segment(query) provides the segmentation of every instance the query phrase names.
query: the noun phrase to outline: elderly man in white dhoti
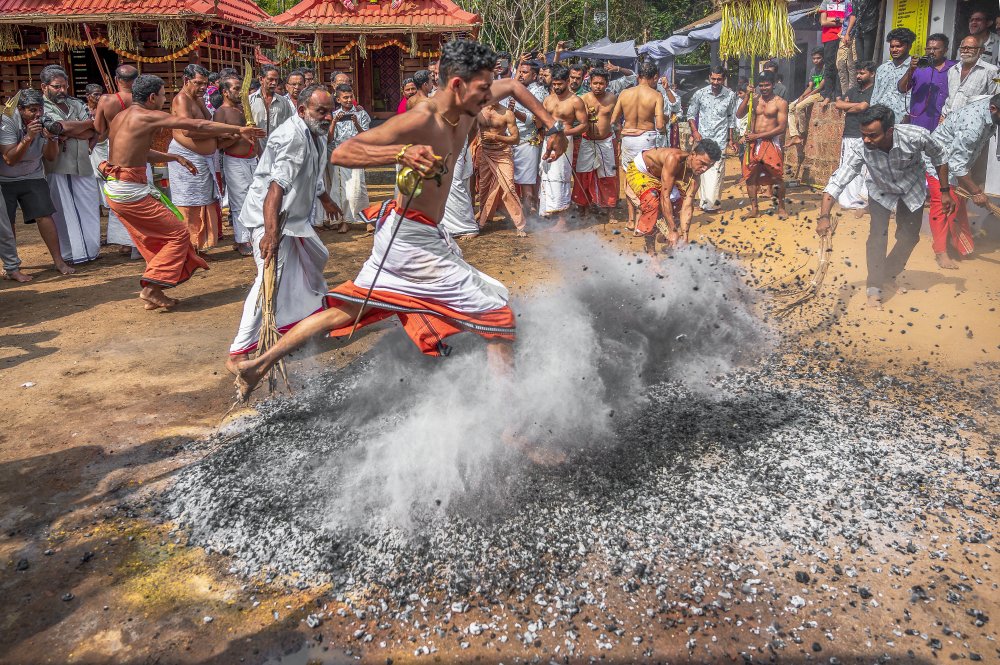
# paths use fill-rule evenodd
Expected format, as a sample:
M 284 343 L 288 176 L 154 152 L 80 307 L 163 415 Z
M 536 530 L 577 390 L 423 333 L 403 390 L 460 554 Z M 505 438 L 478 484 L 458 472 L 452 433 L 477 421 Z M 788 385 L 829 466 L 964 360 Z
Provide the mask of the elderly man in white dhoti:
M 59 237 L 59 244 L 64 261 L 73 265 L 95 260 L 100 254 L 100 195 L 89 155 L 89 140 L 95 136 L 94 124 L 84 103 L 68 95 L 69 86 L 67 73 L 55 65 L 44 68 L 40 75 L 42 91 L 45 97 L 44 110 L 51 132 L 58 124 L 57 139 L 62 144 L 54 161 L 45 160 L 45 171 L 52 203 L 55 207 L 53 218 Z
M 257 303 L 265 268 L 272 260 L 277 261 L 278 286 L 275 307 L 276 322 L 281 333 L 285 333 L 303 319 L 322 308 L 327 285 L 322 271 L 330 254 L 310 222 L 317 195 L 317 186 L 326 158 L 326 143 L 331 124 L 332 97 L 323 85 L 312 85 L 299 93 L 297 113 L 272 132 L 267 141 L 241 212 L 242 224 L 251 231 L 251 242 L 258 273 L 246 300 L 238 332 L 231 346 L 226 367 L 235 374 L 238 363 L 247 359 L 258 346 L 262 315 Z M 327 214 L 335 216 L 341 212 L 324 190 L 318 197 Z
M 349 228 L 348 224 L 362 223 L 366 221 L 361 213 L 370 203 L 367 188 L 365 172 L 363 168 L 348 168 L 328 163 L 325 171 L 326 189 L 332 199 L 340 208 L 343 216 L 337 231 L 345 234 Z M 335 110 L 327 152 L 331 152 L 337 147 L 349 139 L 369 129 L 371 125 L 371 118 L 364 109 L 355 105 L 353 88 L 348 83 L 340 83 L 335 89 Z M 368 230 L 373 231 L 374 227 L 368 223 Z

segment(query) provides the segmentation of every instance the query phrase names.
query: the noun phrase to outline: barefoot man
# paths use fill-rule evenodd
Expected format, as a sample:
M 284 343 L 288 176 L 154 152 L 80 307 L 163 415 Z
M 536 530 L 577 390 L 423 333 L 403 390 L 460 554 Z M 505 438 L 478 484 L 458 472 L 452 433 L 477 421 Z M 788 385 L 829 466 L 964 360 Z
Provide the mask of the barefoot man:
M 608 72 L 602 68 L 596 68 L 590 71 L 590 90 L 581 96 L 587 110 L 587 127 L 582 136 L 576 167 L 576 186 L 573 191 L 573 200 L 584 214 L 591 205 L 603 209 L 614 209 L 618 204 L 619 185 L 615 146 L 611 118 L 617 102 L 617 96 L 608 91 Z
M 99 164 L 108 159 L 108 135 L 110 124 L 116 115 L 131 104 L 131 89 L 139 71 L 132 65 L 120 65 L 115 72 L 115 80 L 119 91 L 101 96 L 94 114 L 94 128 L 97 133 L 97 142 L 91 153 L 91 161 L 96 175 L 101 182 L 102 187 L 101 196 L 106 201 L 103 191 L 103 183 L 97 170 Z M 107 231 L 107 243 L 121 246 L 121 254 L 132 254 L 135 246 L 125 228 L 114 212 L 110 211 L 108 216 Z
M 655 147 L 657 138 L 664 130 L 666 124 L 664 113 L 663 95 L 656 89 L 658 70 L 654 62 L 644 62 L 638 69 L 639 84 L 622 92 L 619 96 L 612 114 L 611 124 L 616 125 L 619 121 L 624 120 L 621 143 L 621 166 L 626 171 L 639 154 Z M 628 192 L 628 182 L 626 178 L 626 198 L 628 209 L 628 228 L 635 229 L 636 206 L 632 203 L 639 196 L 634 192 Z
M 327 159 L 326 141 L 332 125 L 333 98 L 324 86 L 310 86 L 297 93 L 298 112 L 275 130 L 268 139 L 243 208 L 245 225 L 251 230 L 257 276 L 246 300 L 238 332 L 231 346 L 226 366 L 231 372 L 236 373 L 237 364 L 258 348 L 263 313 L 257 301 L 266 266 L 275 259 L 278 285 L 275 301 L 275 318 L 279 331 L 286 331 L 321 308 L 328 287 L 322 272 L 330 254 L 310 222 L 317 197 L 329 215 L 341 213 L 327 192 L 317 194 L 316 183 L 321 182 Z
M 649 149 L 638 154 L 626 170 L 627 194 L 635 197 L 634 204 L 641 211 L 634 234 L 645 237 L 645 250 L 650 255 L 656 255 L 656 237 L 662 235 L 669 248 L 680 242 L 687 242 L 694 203 L 699 187 L 699 177 L 722 157 L 720 147 L 709 139 L 704 139 L 695 145 L 691 152 L 670 148 Z
M 238 127 L 210 121 L 179 117 L 160 111 L 165 101 L 164 82 L 158 76 L 140 75 L 134 83 L 132 104 L 113 119 L 110 128 L 109 160 L 100 165 L 99 170 L 106 181 L 105 190 L 111 207 L 122 221 L 147 263 L 146 269 L 140 281 L 142 288 L 140 295 L 147 309 L 172 308 L 178 301 L 163 294 L 163 289 L 173 287 L 187 280 L 197 268 L 209 268 L 193 249 L 187 227 L 180 216 L 158 191 L 151 188 L 147 179 L 146 163 L 155 162 L 180 163 L 193 172 L 196 168 L 182 156 L 149 150 L 154 137 L 161 129 L 193 131 L 216 137 L 240 135 L 250 141 L 264 134 L 256 127 Z
M 512 147 L 519 143 L 519 133 L 514 113 L 503 105 L 500 99 L 482 110 L 478 117 L 480 145 L 476 153 L 476 166 L 478 173 L 478 197 L 481 207 L 478 221 L 480 229 L 484 228 L 502 203 L 515 225 L 517 237 L 526 237 L 525 220 L 520 199 L 518 198 L 514 181 L 514 169 Z
M 229 206 L 229 215 L 234 234 L 234 242 L 233 249 L 243 256 L 251 256 L 253 253 L 250 242 L 250 231 L 242 222 L 242 210 L 258 163 L 256 147 L 257 143 L 249 141 L 238 135 L 234 137 L 219 140 L 219 147 L 223 152 L 222 162 Z M 219 80 L 219 89 L 223 97 L 223 105 L 215 111 L 214 121 L 238 127 L 246 125 L 246 115 L 242 104 L 240 79 L 233 75 L 226 75 Z
M 569 89 L 569 71 L 564 65 L 554 64 L 551 69 L 551 92 L 544 102 L 544 107 L 547 112 L 564 124 L 566 134 L 569 140 L 569 147 L 564 155 L 553 161 L 543 161 L 540 167 L 540 196 L 539 213 L 544 217 L 556 217 L 557 221 L 550 231 L 560 232 L 569 229 L 566 223 L 565 212 L 570 208 L 573 183 L 572 144 L 587 128 L 587 119 L 586 108 L 581 98 Z
M 751 129 L 742 139 L 747 145 L 743 166 L 743 177 L 746 182 L 748 195 L 750 199 L 750 211 L 743 219 L 759 217 L 758 191 L 761 184 L 777 186 L 777 207 L 779 220 L 787 219 L 784 197 L 785 193 L 782 139 L 787 127 L 788 103 L 774 94 L 774 74 L 766 71 L 760 75 L 758 83 L 760 94 L 756 95 L 752 85 L 747 87 L 747 94 L 736 111 L 736 118 L 741 119 L 747 116 L 748 102 L 753 98 L 753 117 L 750 125 Z
M 168 147 L 168 152 L 183 157 L 196 167 L 194 174 L 177 161 L 168 163 L 171 196 L 174 204 L 180 211 L 189 229 L 192 243 L 199 252 L 215 246 L 221 234 L 221 197 L 216 179 L 217 166 L 216 159 L 218 148 L 217 134 L 207 134 L 175 129 L 172 140 Z M 208 81 L 208 70 L 199 65 L 189 64 L 183 71 L 183 85 L 171 102 L 171 111 L 176 117 L 210 121 L 212 117 L 205 104 L 204 97 Z
M 882 309 L 882 289 L 893 284 L 895 277 L 904 270 L 907 260 L 918 242 L 927 187 L 925 157 L 936 171 L 942 192 L 941 213 L 948 217 L 955 207 L 949 189 L 949 168 L 945 151 L 925 128 L 911 124 L 895 125 L 895 112 L 885 105 L 876 104 L 861 113 L 859 121 L 864 147 L 856 147 L 847 154 L 825 188 L 816 233 L 821 236 L 829 234 L 832 228 L 830 213 L 834 203 L 848 184 L 867 166 L 870 219 L 870 229 L 866 247 L 868 308 Z M 889 218 L 894 211 L 896 216 L 895 244 L 887 255 Z
M 439 65 L 440 87 L 432 100 L 344 143 L 332 155 L 333 162 L 353 168 L 400 163 L 430 177 L 446 169 L 439 183 L 432 179 L 424 180 L 422 192 L 413 198 L 403 217 L 404 194 L 381 206 L 372 254 L 355 280 L 344 283 L 326 296 L 326 309 L 303 320 L 262 356 L 240 363 L 237 384 L 240 396 L 244 401 L 272 365 L 315 335 L 348 336 L 369 288 L 373 287 L 372 297 L 360 320 L 362 326 L 397 314 L 410 338 L 428 355 L 446 354 L 445 337 L 468 330 L 486 338 L 491 366 L 509 370 L 513 364 L 514 316 L 508 304 L 508 291 L 502 284 L 471 267 L 438 224 L 451 186 L 453 164 L 482 108 L 493 101 L 512 95 L 541 121 L 549 136 L 545 160 L 557 159 L 567 148 L 562 126 L 523 86 L 512 79 L 492 81 L 496 55 L 487 47 L 472 40 L 457 40 L 445 44 Z M 373 281 L 378 265 L 385 259 L 385 266 L 377 282 Z M 400 225 L 393 245 L 388 247 L 395 225 Z

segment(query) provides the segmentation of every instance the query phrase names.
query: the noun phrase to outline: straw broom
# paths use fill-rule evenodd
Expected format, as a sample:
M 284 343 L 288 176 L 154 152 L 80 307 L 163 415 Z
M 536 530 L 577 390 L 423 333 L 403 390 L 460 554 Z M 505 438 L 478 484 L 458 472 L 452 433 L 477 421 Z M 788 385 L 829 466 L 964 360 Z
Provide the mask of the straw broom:
M 279 281 L 277 273 L 278 257 L 287 213 L 282 213 L 279 219 L 276 244 L 270 261 L 265 267 L 261 287 L 258 294 L 257 305 L 261 312 L 261 326 L 258 344 L 255 357 L 259 357 L 278 342 L 281 336 L 278 327 L 276 317 L 276 300 L 279 287 Z M 281 375 L 287 391 L 292 392 L 287 375 L 284 359 L 280 359 L 269 371 L 267 375 L 269 393 L 273 394 L 277 388 L 277 374 Z
M 1000 218 L 1000 206 L 990 201 L 986 207 L 990 212 L 993 215 Z M 956 194 L 962 198 L 971 201 L 972 197 L 971 193 L 961 187 L 956 187 Z

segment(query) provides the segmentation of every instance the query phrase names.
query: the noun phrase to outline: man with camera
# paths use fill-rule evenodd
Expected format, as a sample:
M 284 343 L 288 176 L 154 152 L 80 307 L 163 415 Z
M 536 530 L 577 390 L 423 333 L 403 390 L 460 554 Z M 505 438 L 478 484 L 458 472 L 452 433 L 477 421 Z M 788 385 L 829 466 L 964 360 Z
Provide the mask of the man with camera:
M 956 62 L 946 59 L 949 41 L 946 35 L 938 33 L 928 37 L 924 56 L 917 59 L 911 59 L 909 67 L 897 85 L 898 91 L 903 94 L 910 93 L 911 97 L 909 115 L 910 123 L 921 126 L 932 132 L 939 124 L 942 110 L 948 97 L 948 82 L 949 72 Z
M 50 134 L 57 134 L 60 147 L 54 160 L 45 159 L 45 169 L 52 203 L 55 208 L 53 217 L 59 236 L 64 261 L 74 264 L 91 261 L 99 257 L 101 240 L 100 207 L 100 193 L 90 160 L 90 139 L 96 136 L 94 124 L 85 104 L 69 95 L 68 75 L 61 67 L 49 66 L 42 70 L 40 77 L 42 92 L 45 97 L 43 123 Z M 56 122 L 62 131 L 54 132 L 48 118 Z
M 59 145 L 42 124 L 44 104 L 42 94 L 34 89 L 20 90 L 17 108 L 10 116 L 0 115 L 0 189 L 5 203 L 0 213 L 0 253 L 6 278 L 23 283 L 33 279 L 20 270 L 21 262 L 17 254 L 13 226 L 17 209 L 20 205 L 25 220 L 34 220 L 58 271 L 63 274 L 71 274 L 76 271 L 63 260 L 60 250 L 59 238 L 52 215 L 56 211 L 51 200 L 42 162 L 43 157 L 51 161 L 57 156 Z M 51 129 L 60 129 L 50 123 Z

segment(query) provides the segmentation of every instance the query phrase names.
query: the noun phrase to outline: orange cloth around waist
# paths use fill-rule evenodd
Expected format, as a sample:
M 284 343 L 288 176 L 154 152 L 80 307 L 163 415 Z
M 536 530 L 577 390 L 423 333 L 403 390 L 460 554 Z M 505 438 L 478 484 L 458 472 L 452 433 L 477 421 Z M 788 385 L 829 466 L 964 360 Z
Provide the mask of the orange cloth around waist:
M 191 243 L 187 226 L 181 221 L 165 206 L 149 195 L 137 201 L 125 202 L 110 199 L 108 203 L 126 228 L 148 265 L 140 280 L 140 286 L 156 285 L 162 287 L 174 287 L 190 278 L 196 269 L 209 269 L 208 265 L 196 252 Z
M 516 333 L 515 315 L 509 306 L 484 312 L 462 313 L 434 301 L 377 289 L 372 291 L 371 298 L 359 323 L 359 328 L 396 315 L 402 324 L 406 333 L 424 354 L 432 356 L 448 355 L 450 349 L 443 343 L 447 337 L 463 332 L 472 332 L 488 339 L 503 339 L 514 341 Z M 351 303 L 361 306 L 368 290 L 357 286 L 352 280 L 338 286 L 325 296 L 324 303 L 328 309 L 342 303 Z M 352 322 L 329 332 L 331 338 L 349 335 L 353 326 Z
M 148 183 L 146 166 L 136 167 L 125 167 L 113 165 L 106 161 L 102 161 L 98 167 L 100 174 L 106 179 L 113 179 L 121 181 L 143 184 Z
M 362 210 L 360 214 L 365 222 L 380 227 L 392 212 L 403 212 L 396 199 L 390 199 L 378 204 L 374 204 Z M 409 207 L 406 212 L 405 219 L 427 225 L 436 227 L 438 223 L 421 211 Z
M 756 174 L 760 183 L 765 184 L 780 183 L 783 179 L 783 154 L 781 149 L 772 139 L 758 139 L 748 149 L 747 156 L 743 164 L 743 176 L 744 180 Z

